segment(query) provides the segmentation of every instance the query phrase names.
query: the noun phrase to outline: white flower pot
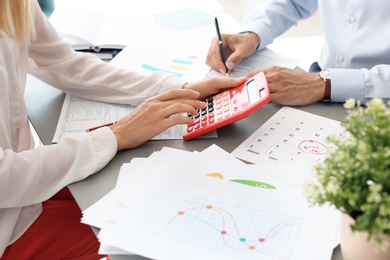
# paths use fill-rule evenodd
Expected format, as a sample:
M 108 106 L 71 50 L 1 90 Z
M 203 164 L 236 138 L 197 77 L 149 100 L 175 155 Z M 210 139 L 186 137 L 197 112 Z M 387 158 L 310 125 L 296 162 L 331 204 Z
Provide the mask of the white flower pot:
M 386 252 L 376 252 L 374 248 L 375 248 L 375 241 L 373 240 L 367 241 L 368 236 L 367 232 L 353 232 L 349 226 L 355 222 L 350 216 L 346 214 L 342 214 L 341 219 L 341 224 L 340 228 L 341 236 L 341 243 L 340 241 L 341 252 L 344 260 L 390 260 L 390 245 Z M 390 244 L 390 237 L 385 235 L 382 237 Z

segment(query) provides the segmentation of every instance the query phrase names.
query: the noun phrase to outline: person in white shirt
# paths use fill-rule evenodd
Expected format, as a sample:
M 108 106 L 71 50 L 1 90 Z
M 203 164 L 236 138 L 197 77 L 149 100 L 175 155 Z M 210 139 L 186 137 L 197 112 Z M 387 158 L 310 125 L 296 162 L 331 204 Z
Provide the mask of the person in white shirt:
M 49 221 L 42 224 L 46 209 L 50 210 L 53 201 L 45 204 L 47 201 L 69 184 L 83 179 L 103 168 L 115 155 L 117 151 L 135 148 L 159 133 L 176 124 L 187 124 L 193 121 L 183 113 L 197 114 L 196 109 L 203 108 L 205 104 L 202 99 L 223 89 L 237 86 L 245 81 L 245 78 L 236 79 L 216 77 L 203 79 L 195 82 L 186 82 L 174 75 L 157 72 L 148 76 L 118 68 L 102 61 L 93 55 L 77 53 L 59 35 L 42 12 L 36 0 L 0 0 L 0 259 L 61 259 L 93 254 L 92 259 L 96 258 L 97 252 L 76 252 L 80 247 L 87 249 L 88 241 L 84 243 L 87 238 L 78 234 L 70 235 L 70 239 L 64 243 L 63 239 L 69 231 L 65 225 L 62 229 L 55 225 L 58 219 L 45 218 Z M 111 127 L 103 127 L 75 138 L 64 138 L 55 145 L 42 145 L 34 150 L 34 140 L 30 131 L 25 102 L 23 98 L 27 73 L 31 74 L 45 82 L 69 94 L 101 101 L 131 104 L 139 107 Z M 76 213 L 76 232 L 84 226 L 92 232 L 89 226 L 81 225 Z M 69 213 L 55 215 L 65 220 L 71 217 Z M 71 251 L 71 255 L 60 255 L 65 250 Z M 52 240 L 42 234 L 53 233 Z
M 361 0 L 347 0 L 343 1 L 329 0 L 270 0 L 250 13 L 244 18 L 242 32 L 238 34 L 226 34 L 222 36 L 227 58 L 226 63 L 227 68 L 231 71 L 245 58 L 250 56 L 256 51 L 263 49 L 277 37 L 286 31 L 300 20 L 310 17 L 318 10 L 324 34 L 324 44 L 317 68 L 308 72 L 283 68 L 276 66 L 262 69 L 265 73 L 268 80 L 271 93 L 271 102 L 276 103 L 295 106 L 312 104 L 320 101 L 345 102 L 349 97 L 364 103 L 376 97 L 386 100 L 390 99 L 390 42 L 386 39 L 390 26 L 390 19 L 388 13 L 390 9 L 390 1 L 386 0 L 369 1 Z M 213 39 L 206 62 L 213 69 L 225 73 L 225 67 L 221 60 L 217 39 Z

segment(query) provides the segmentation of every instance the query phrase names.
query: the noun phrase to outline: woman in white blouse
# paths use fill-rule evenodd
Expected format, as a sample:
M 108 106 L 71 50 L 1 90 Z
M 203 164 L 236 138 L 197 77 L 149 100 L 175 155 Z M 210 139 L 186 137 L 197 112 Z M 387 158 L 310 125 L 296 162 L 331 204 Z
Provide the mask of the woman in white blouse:
M 205 104 L 198 100 L 215 93 L 222 89 L 236 86 L 246 80 L 221 77 L 204 79 L 196 82 L 187 83 L 176 76 L 159 72 L 146 76 L 114 67 L 89 54 L 82 54 L 74 52 L 69 44 L 63 41 L 42 12 L 36 0 L 0 0 L 0 253 L 1 259 L 57 259 L 65 257 L 79 259 L 97 259 L 96 237 L 81 232 L 91 233 L 91 228 L 81 224 L 77 214 L 70 224 L 61 223 L 72 218 L 68 211 L 56 211 L 58 209 L 64 210 L 62 200 L 49 199 L 72 182 L 78 181 L 98 171 L 108 163 L 118 151 L 137 147 L 157 134 L 176 124 L 186 124 L 192 122 L 188 117 L 175 115 L 181 112 L 195 114 L 197 108 L 202 108 Z M 23 98 L 27 72 L 66 93 L 95 100 L 138 105 L 137 109 L 110 127 L 104 127 L 75 138 L 63 138 L 58 144 L 46 146 L 42 145 L 35 149 L 29 126 L 26 108 Z M 77 206 L 73 201 L 69 208 L 69 212 L 74 212 Z M 54 219 L 45 213 L 54 211 Z M 71 239 L 64 241 L 67 233 Z M 79 252 L 80 248 L 84 248 L 84 252 Z M 89 243 L 96 243 L 89 248 Z

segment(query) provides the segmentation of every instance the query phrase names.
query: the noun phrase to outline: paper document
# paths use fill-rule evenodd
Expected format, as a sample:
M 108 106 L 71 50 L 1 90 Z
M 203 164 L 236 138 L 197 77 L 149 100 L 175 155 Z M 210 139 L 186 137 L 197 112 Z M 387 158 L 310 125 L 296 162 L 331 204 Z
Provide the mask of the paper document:
M 294 162 L 302 164 L 311 165 L 324 160 L 327 152 L 334 147 L 326 141 L 327 136 L 331 134 L 343 134 L 343 129 L 340 122 L 293 108 L 284 106 L 231 153 L 236 157 L 252 163 L 277 162 Z
M 156 14 L 150 17 L 156 18 L 155 29 L 147 34 L 140 36 L 117 55 L 113 59 L 110 63 L 125 69 L 128 69 L 148 75 L 157 71 L 170 73 L 182 78 L 187 81 L 196 81 L 205 77 L 211 68 L 205 63 L 208 49 L 212 39 L 216 34 L 213 16 L 193 9 L 184 9 L 172 12 Z M 224 33 L 231 32 L 237 32 L 239 29 L 239 25 L 231 16 L 226 13 L 219 13 L 218 18 L 223 26 Z M 183 20 L 179 18 L 184 15 L 189 16 L 185 19 L 193 22 L 185 24 L 181 22 L 175 24 L 173 19 L 177 18 L 176 21 Z
M 113 122 L 115 122 L 131 112 L 135 107 L 130 105 L 101 102 L 77 97 L 67 94 L 65 98 L 57 126 L 52 142 L 57 143 L 62 137 L 79 135 L 86 132 L 87 129 Z M 187 125 L 176 125 L 155 136 L 152 140 L 177 139 L 182 139 L 185 132 L 186 134 Z M 214 131 L 202 136 L 202 138 L 212 138 L 217 137 L 217 132 Z
M 338 230 L 340 213 L 332 207 L 310 207 L 299 185 L 293 187 L 288 183 L 294 178 L 301 182 L 311 179 L 309 166 L 300 166 L 293 169 L 286 168 L 283 164 L 251 165 L 245 164 L 217 146 L 213 145 L 203 151 L 194 153 L 168 148 L 154 153 L 148 158 L 132 160 L 126 167 L 122 167 L 115 191 L 115 197 L 110 193 L 90 209 L 83 212 L 83 223 L 94 223 L 94 214 L 98 214 L 100 207 L 101 215 L 107 220 L 99 234 L 101 244 L 100 253 L 136 254 L 155 259 L 265 259 L 269 260 L 288 259 L 330 259 Z M 115 208 L 114 214 L 107 216 L 107 211 L 111 212 Z
M 256 52 L 248 58 L 242 60 L 241 64 L 238 64 L 234 71 L 228 74 L 231 77 L 238 78 L 246 75 L 251 72 L 268 67 L 273 66 L 277 66 L 284 67 L 292 69 L 296 68 L 299 61 L 298 59 L 288 57 L 277 53 L 269 49 L 265 49 Z M 217 76 L 226 75 L 219 72 L 211 69 L 207 76 Z

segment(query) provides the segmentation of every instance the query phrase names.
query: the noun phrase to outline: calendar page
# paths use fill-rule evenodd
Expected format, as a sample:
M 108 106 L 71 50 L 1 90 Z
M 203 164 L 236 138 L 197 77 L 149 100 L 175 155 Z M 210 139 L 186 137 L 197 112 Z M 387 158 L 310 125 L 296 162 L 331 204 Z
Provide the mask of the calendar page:
M 252 163 L 277 162 L 294 162 L 306 165 L 313 165 L 324 160 L 326 155 L 334 147 L 325 140 L 329 134 L 343 135 L 343 129 L 339 121 L 316 115 L 293 108 L 289 107 L 283 107 L 238 147 L 231 153 L 236 157 Z

